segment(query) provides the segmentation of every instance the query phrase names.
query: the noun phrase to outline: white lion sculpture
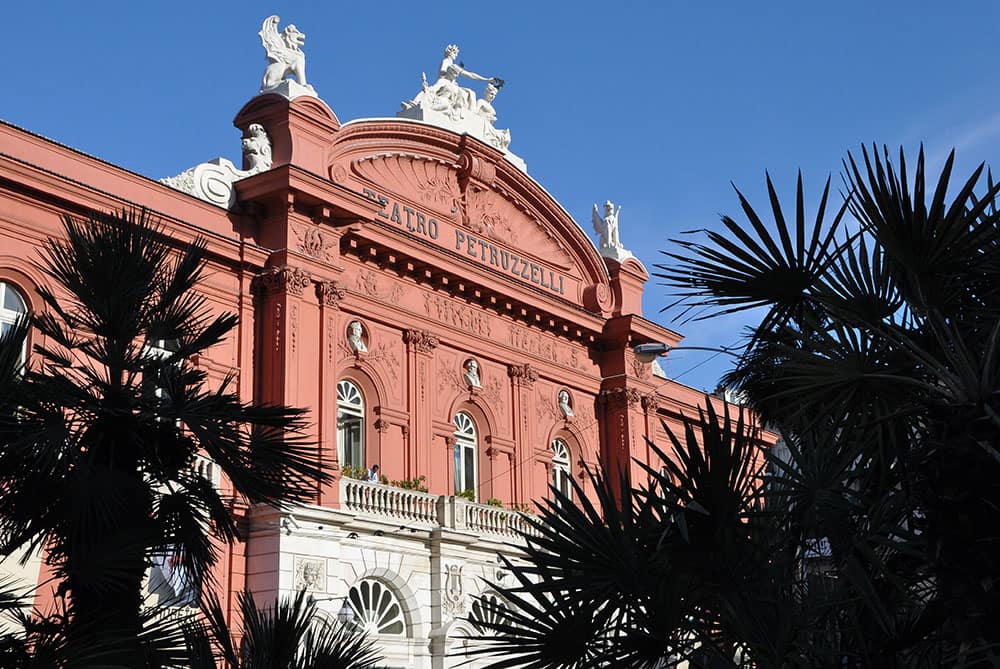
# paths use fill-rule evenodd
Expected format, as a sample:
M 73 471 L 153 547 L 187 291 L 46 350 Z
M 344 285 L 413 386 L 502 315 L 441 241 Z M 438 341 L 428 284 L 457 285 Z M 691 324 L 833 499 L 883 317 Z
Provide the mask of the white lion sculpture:
M 265 19 L 259 34 L 269 62 L 262 79 L 261 89 L 262 93 L 278 86 L 290 75 L 296 79 L 298 84 L 311 90 L 306 78 L 305 67 L 305 54 L 300 48 L 304 42 L 305 36 L 292 24 L 287 25 L 282 32 L 278 32 L 279 16 L 273 15 Z

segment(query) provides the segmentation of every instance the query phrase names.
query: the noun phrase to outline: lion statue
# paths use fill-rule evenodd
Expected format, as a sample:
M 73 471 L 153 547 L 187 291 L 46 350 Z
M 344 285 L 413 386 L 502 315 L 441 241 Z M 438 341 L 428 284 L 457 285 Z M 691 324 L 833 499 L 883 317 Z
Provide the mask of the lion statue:
M 278 32 L 279 16 L 273 15 L 265 19 L 259 34 L 269 62 L 262 77 L 261 93 L 278 86 L 287 77 L 292 75 L 302 87 L 312 88 L 307 82 L 305 70 L 305 54 L 300 48 L 304 43 L 305 35 L 292 24 L 287 25 L 282 32 Z

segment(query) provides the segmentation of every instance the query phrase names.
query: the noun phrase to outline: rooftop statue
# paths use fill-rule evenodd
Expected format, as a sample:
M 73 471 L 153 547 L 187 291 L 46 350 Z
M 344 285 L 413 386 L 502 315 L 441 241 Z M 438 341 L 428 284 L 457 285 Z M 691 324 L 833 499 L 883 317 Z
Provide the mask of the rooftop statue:
M 621 261 L 629 257 L 633 257 L 631 252 L 625 249 L 620 240 L 619 231 L 619 220 L 621 205 L 616 210 L 614 204 L 610 200 L 605 202 L 603 217 L 599 212 L 597 203 L 593 204 L 592 221 L 594 230 L 599 236 L 599 251 L 601 255 Z
M 305 54 L 301 49 L 306 36 L 292 24 L 287 25 L 282 32 L 278 32 L 279 16 L 273 15 L 265 19 L 259 34 L 269 62 L 263 74 L 260 93 L 278 92 L 290 98 L 300 95 L 316 95 L 313 87 L 307 83 L 305 69 Z M 288 76 L 293 77 L 293 82 L 285 83 Z
M 456 61 L 460 48 L 452 44 L 447 46 L 439 66 L 437 80 L 428 84 L 426 73 L 422 73 L 421 91 L 412 99 L 401 103 L 402 110 L 396 116 L 422 121 L 457 132 L 471 135 L 504 153 L 509 161 L 526 171 L 524 161 L 509 152 L 511 138 L 509 130 L 494 128 L 497 117 L 494 101 L 505 81 L 497 77 L 487 77 L 465 69 L 464 64 Z M 482 97 L 477 99 L 476 91 L 459 85 L 459 77 L 487 83 Z

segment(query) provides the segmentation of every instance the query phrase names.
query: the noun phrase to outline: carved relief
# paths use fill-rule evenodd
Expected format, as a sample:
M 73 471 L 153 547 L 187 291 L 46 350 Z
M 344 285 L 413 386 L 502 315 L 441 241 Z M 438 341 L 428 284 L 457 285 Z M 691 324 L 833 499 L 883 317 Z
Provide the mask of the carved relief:
M 390 280 L 388 288 L 384 286 L 380 286 L 379 278 L 375 271 L 359 271 L 356 283 L 358 290 L 367 296 L 388 301 L 392 304 L 397 305 L 400 301 L 404 293 L 403 287 L 399 284 Z
M 492 336 L 492 319 L 486 314 L 465 304 L 459 303 L 446 297 L 424 293 L 424 306 L 426 314 L 444 325 L 459 328 L 467 332 L 487 337 Z
M 301 226 L 291 225 L 291 229 L 297 239 L 296 248 L 302 253 L 318 260 L 330 261 L 333 257 L 329 250 L 338 244 L 337 238 L 329 233 L 325 233 L 317 226 Z
M 352 168 L 356 175 L 378 187 L 379 191 L 397 194 L 402 194 L 415 192 L 419 193 L 421 203 L 447 217 L 453 217 L 459 210 L 460 193 L 455 166 L 444 161 L 418 155 L 398 153 L 385 153 L 360 158 L 353 161 Z
M 317 283 L 316 288 L 317 295 L 322 305 L 335 309 L 339 309 L 340 301 L 345 297 L 346 292 L 343 286 L 339 281 L 333 280 L 334 281 L 322 282 Z
M 291 352 L 295 353 L 297 349 L 298 323 L 298 306 L 295 304 L 291 304 L 289 310 L 289 317 L 290 323 L 289 327 L 290 335 L 290 344 Z
M 657 412 L 660 403 L 659 398 L 655 393 L 651 393 L 642 396 L 641 401 L 641 405 L 646 412 L 655 414 Z
M 283 265 L 275 267 L 271 267 L 254 277 L 251 283 L 251 289 L 256 292 L 267 294 L 277 294 L 283 292 L 298 296 L 302 296 L 306 287 L 311 283 L 311 275 L 303 269 L 288 265 Z
M 524 327 L 512 324 L 509 328 L 509 344 L 515 348 L 560 365 L 574 369 L 585 369 L 587 361 L 582 355 L 578 346 L 562 343 L 553 337 L 544 334 Z
M 275 352 L 280 352 L 281 348 L 282 332 L 282 305 L 280 302 L 276 302 L 274 306 L 274 346 Z
M 606 389 L 601 391 L 601 396 L 603 400 L 609 404 L 614 404 L 632 407 L 641 403 L 642 398 L 642 394 L 637 390 L 633 388 L 621 387 Z
M 644 380 L 649 378 L 651 374 L 651 364 L 641 362 L 635 355 L 630 353 L 628 356 L 629 358 L 629 364 L 632 374 L 640 379 Z
M 390 427 L 390 422 L 380 417 L 374 423 L 374 427 L 378 432 L 383 434 L 388 432 Z
M 554 402 L 550 398 L 539 393 L 536 397 L 536 412 L 539 419 L 550 418 L 554 420 L 562 419 L 562 415 Z
M 408 329 L 403 332 L 403 336 L 404 342 L 411 346 L 415 351 L 426 353 L 432 352 L 439 344 L 439 338 L 432 333 L 425 330 L 413 329 Z
M 462 579 L 462 565 L 446 565 L 445 576 L 445 582 L 442 597 L 442 605 L 446 613 L 453 617 L 464 615 L 466 611 L 464 585 Z
M 296 590 L 300 590 L 326 592 L 326 562 L 322 559 L 313 559 L 296 556 L 294 560 L 294 586 Z
M 526 363 L 522 365 L 508 365 L 508 375 L 512 380 L 515 385 L 531 389 L 539 377 L 538 372 L 532 368 L 530 364 Z

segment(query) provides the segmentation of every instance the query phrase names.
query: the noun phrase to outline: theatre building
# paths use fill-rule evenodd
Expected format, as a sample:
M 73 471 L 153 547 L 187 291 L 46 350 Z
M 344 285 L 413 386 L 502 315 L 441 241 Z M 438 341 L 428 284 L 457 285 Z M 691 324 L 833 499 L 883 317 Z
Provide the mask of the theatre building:
M 681 414 L 693 415 L 702 396 L 635 358 L 633 346 L 651 342 L 679 343 L 680 335 L 643 318 L 640 302 L 649 273 L 619 240 L 617 214 L 611 205 L 593 213 L 598 244 L 528 172 L 525 162 L 509 151 L 510 132 L 495 129 L 494 91 L 477 100 L 442 62 L 443 75 L 396 116 L 345 122 L 300 78 L 271 81 L 237 113 L 233 123 L 243 134 L 243 166 L 219 158 L 162 181 L 141 176 L 8 124 L 0 124 L 0 323 L 42 307 L 36 290 L 45 280 L 33 262 L 45 238 L 61 235 L 61 215 L 142 207 L 154 213 L 177 242 L 206 238 L 210 265 L 201 288 L 215 310 L 238 313 L 239 325 L 229 339 L 190 363 L 204 369 L 215 383 L 235 374 L 243 401 L 276 402 L 307 408 L 320 464 L 334 476 L 332 485 L 317 488 L 313 503 L 282 514 L 268 507 L 245 510 L 246 541 L 229 548 L 218 566 L 218 582 L 230 595 L 248 587 L 262 602 L 304 587 L 330 616 L 346 615 L 375 635 L 390 667 L 443 667 L 458 664 L 465 639 L 485 614 L 474 600 L 496 582 L 511 582 L 496 561 L 498 552 L 515 556 L 525 511 L 574 479 L 587 489 L 586 468 L 626 467 L 637 481 L 644 476 L 632 459 L 660 466 L 644 440 L 666 441 L 661 423 L 678 426 Z M 225 491 L 229 484 L 207 460 L 199 467 Z M 377 462 L 382 483 L 356 479 Z M 183 593 L 163 592 L 151 574 L 150 592 L 184 601 Z M 38 560 L 28 566 L 23 578 L 38 579 Z

